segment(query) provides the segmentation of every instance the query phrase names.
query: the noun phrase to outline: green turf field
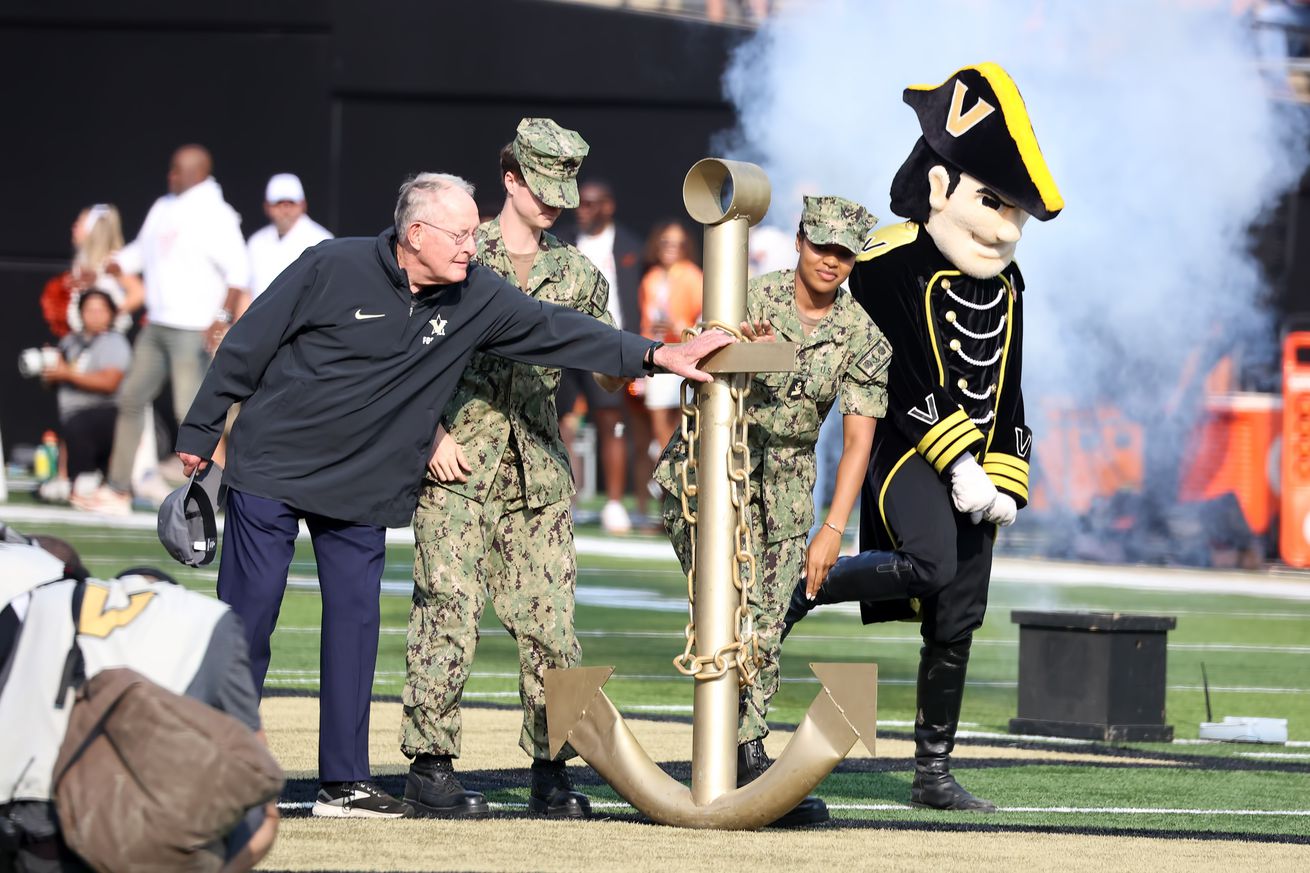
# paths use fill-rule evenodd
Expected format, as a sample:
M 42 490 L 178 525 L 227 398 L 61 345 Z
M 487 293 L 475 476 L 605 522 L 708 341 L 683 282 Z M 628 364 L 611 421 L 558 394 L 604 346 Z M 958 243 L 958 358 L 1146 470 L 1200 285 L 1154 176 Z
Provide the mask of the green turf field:
M 1070 752 L 1105 754 L 1105 762 L 957 759 L 970 790 L 1002 801 L 1001 825 L 1095 832 L 1233 835 L 1238 838 L 1310 841 L 1310 601 L 1229 594 L 1181 594 L 1113 588 L 1045 586 L 994 579 L 987 623 L 976 637 L 963 716 L 964 729 L 986 744 L 1015 747 L 1003 734 L 1015 713 L 1018 627 L 1009 621 L 1010 609 L 1090 609 L 1178 616 L 1177 629 L 1169 635 L 1167 717 L 1180 739 L 1194 738 L 1205 714 L 1200 665 L 1205 662 L 1215 714 L 1287 718 L 1292 745 L 1285 747 L 1183 743 L 1127 746 L 1129 760 L 1105 746 L 1068 746 Z M 582 554 L 577 621 L 585 665 L 612 665 L 617 669 L 604 690 L 625 714 L 689 718 L 692 683 L 676 674 L 670 660 L 682 650 L 686 583 L 672 558 L 635 560 Z M 811 661 L 874 661 L 879 665 L 879 736 L 909 736 L 918 648 L 917 626 L 905 623 L 862 626 L 853 611 L 830 609 L 812 614 L 788 641 L 784 656 L 784 679 L 771 716 L 780 723 L 796 723 L 820 689 L 805 665 Z M 943 827 L 950 817 L 904 808 L 910 775 L 903 763 L 876 759 L 844 763 L 819 789 L 839 820 L 889 822 L 910 827 Z M 319 602 L 311 546 L 300 542 L 273 647 L 269 688 L 312 692 L 317 688 Z M 130 564 L 150 563 L 168 567 L 188 586 L 213 592 L 216 569 L 189 570 L 169 561 L 150 532 L 42 524 L 40 530 L 67 538 L 80 548 L 93 573 L 110 574 Z M 402 687 L 411 549 L 399 544 L 388 549 L 376 694 L 397 695 Z M 515 706 L 518 668 L 515 647 L 488 610 L 467 701 Z M 512 804 L 525 799 L 523 789 L 490 786 L 489 799 Z M 595 783 L 586 789 L 599 800 L 618 800 L 608 787 Z

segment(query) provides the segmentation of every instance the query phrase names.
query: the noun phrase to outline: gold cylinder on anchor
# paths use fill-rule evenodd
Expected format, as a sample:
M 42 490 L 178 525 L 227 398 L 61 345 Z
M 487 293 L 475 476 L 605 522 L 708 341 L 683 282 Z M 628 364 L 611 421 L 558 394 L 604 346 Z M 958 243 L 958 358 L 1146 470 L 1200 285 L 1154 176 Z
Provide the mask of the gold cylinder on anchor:
M 735 640 L 736 613 L 740 595 L 733 578 L 738 574 L 729 471 L 734 404 L 728 379 L 720 378 L 697 387 L 700 430 L 697 463 L 696 581 L 693 614 L 696 630 L 696 655 L 707 657 Z M 748 229 L 763 218 L 770 202 L 770 185 L 766 173 L 754 164 L 708 157 L 696 163 L 687 174 L 683 188 L 684 203 L 691 218 L 704 226 L 704 278 L 702 320 L 737 325 L 745 319 L 748 272 Z M 739 683 L 735 669 L 718 677 L 695 681 L 693 708 L 692 797 L 697 805 L 705 805 L 736 787 Z

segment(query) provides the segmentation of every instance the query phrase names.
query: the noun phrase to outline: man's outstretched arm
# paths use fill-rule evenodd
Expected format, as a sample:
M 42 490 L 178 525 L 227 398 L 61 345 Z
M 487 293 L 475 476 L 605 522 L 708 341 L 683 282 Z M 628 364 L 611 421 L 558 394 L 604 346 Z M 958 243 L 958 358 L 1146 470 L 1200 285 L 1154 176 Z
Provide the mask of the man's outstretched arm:
M 717 330 L 706 331 L 686 343 L 662 345 L 633 333 L 614 329 L 581 312 L 531 298 L 501 279 L 487 304 L 493 316 L 479 346 L 481 350 L 524 363 L 586 370 L 632 379 L 650 372 L 646 363 L 700 383 L 713 378 L 696 365 L 709 354 L 736 341 L 734 337 Z

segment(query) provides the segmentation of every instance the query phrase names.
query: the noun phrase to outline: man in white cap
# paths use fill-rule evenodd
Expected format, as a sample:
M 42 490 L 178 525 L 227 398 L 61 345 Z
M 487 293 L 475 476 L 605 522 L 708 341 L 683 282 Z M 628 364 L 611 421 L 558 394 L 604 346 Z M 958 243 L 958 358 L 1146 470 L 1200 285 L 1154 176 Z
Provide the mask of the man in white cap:
M 324 240 L 333 238 L 333 234 L 309 217 L 304 189 L 298 176 L 290 173 L 278 173 L 270 178 L 266 186 L 264 211 L 271 223 L 252 234 L 246 244 L 251 267 L 251 283 L 250 294 L 252 300 L 265 290 L 271 282 L 305 250 Z

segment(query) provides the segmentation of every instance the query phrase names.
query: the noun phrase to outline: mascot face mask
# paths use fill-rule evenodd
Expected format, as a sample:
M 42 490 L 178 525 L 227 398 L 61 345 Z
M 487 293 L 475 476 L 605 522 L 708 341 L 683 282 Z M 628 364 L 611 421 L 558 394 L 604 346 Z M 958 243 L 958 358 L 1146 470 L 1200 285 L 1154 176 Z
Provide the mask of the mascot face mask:
M 891 195 L 893 212 L 923 225 L 941 253 L 962 273 L 981 279 L 993 278 L 1010 264 L 1025 221 L 1031 216 L 1046 221 L 1058 214 L 1065 205 L 1037 144 L 1023 100 L 1009 75 L 996 64 L 986 63 L 960 69 L 940 85 L 911 86 L 904 91 L 904 100 L 917 113 L 922 135 L 893 181 Z
M 992 278 L 1012 262 L 1016 246 L 1029 213 L 1005 200 L 1002 196 L 974 177 L 962 172 L 949 196 L 950 183 L 947 170 L 938 164 L 928 172 L 930 215 L 924 227 L 942 254 L 963 273 L 978 278 Z

